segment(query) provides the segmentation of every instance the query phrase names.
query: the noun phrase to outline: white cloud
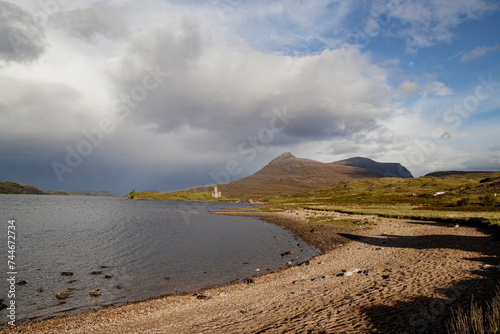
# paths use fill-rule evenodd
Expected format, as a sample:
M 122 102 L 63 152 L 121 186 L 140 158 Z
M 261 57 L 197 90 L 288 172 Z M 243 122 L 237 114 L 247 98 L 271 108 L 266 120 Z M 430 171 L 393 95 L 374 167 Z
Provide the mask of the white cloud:
M 112 72 L 119 91 L 128 91 L 142 80 L 146 66 L 170 69 L 176 73 L 167 80 L 142 103 L 131 117 L 131 121 L 143 125 L 157 124 L 158 132 L 170 133 L 187 127 L 225 133 L 224 143 L 234 145 L 248 134 L 256 133 L 269 122 L 273 109 L 286 107 L 288 111 L 296 116 L 295 122 L 284 131 L 292 140 L 344 135 L 348 136 L 376 123 L 377 118 L 387 113 L 386 106 L 390 97 L 390 90 L 386 82 L 387 75 L 384 70 L 371 63 L 369 58 L 359 53 L 353 53 L 348 60 L 342 50 L 327 50 L 318 55 L 293 57 L 255 50 L 239 41 L 234 44 L 222 43 L 205 32 L 210 31 L 194 17 L 183 19 L 175 28 L 168 26 L 135 35 L 124 53 L 113 61 L 116 65 Z
M 56 13 L 50 17 L 50 25 L 75 37 L 80 38 L 90 43 L 100 36 L 104 36 L 111 39 L 124 36 L 128 34 L 128 27 L 122 16 L 103 10 L 97 10 L 93 8 L 88 8 Z
M 439 1 L 427 0 L 421 1 L 403 0 L 399 1 L 389 0 L 381 0 L 374 2 L 372 10 L 372 15 L 378 15 L 385 14 L 400 22 L 402 26 L 389 25 L 389 28 L 393 28 L 390 33 L 400 36 L 406 39 L 407 47 L 407 51 L 412 52 L 421 47 L 428 47 L 439 42 L 449 43 L 456 37 L 453 31 L 456 27 L 465 21 L 478 19 L 499 7 L 496 3 L 486 0 L 443 0 Z
M 500 49 L 500 45 L 497 44 L 497 45 L 490 47 L 485 46 L 481 47 L 477 47 L 471 50 L 467 51 L 463 53 L 461 58 L 461 62 L 464 62 L 476 59 L 485 55 L 491 52 L 496 51 Z
M 407 80 L 405 80 L 395 91 L 396 93 L 407 94 L 414 94 L 418 92 L 419 91 L 419 87 L 417 83 Z
M 443 96 L 452 95 L 453 93 L 452 89 L 446 86 L 444 83 L 436 81 L 426 83 L 422 90 L 424 95 L 424 96 L 431 95 Z
M 189 13 L 204 17 L 216 25 L 219 32 L 230 33 L 237 35 L 253 47 L 258 49 L 273 50 L 291 54 L 304 54 L 311 48 L 319 49 L 334 45 L 339 45 L 337 40 L 339 36 L 343 34 L 345 19 L 355 6 L 355 2 L 335 0 L 316 0 L 304 1 L 300 0 L 280 1 L 271 1 L 261 0 L 251 1 L 229 0 L 202 2 L 189 2 Z M 185 1 L 182 6 L 186 7 Z

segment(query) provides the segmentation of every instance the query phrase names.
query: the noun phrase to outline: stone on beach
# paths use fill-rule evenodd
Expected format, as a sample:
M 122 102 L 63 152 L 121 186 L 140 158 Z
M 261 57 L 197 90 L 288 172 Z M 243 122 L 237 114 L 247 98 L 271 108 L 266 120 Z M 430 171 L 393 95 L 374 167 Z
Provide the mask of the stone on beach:
M 214 297 L 204 295 L 202 294 L 197 294 L 196 297 L 197 299 L 202 300 L 209 300 L 213 298 Z
M 254 285 L 255 283 L 255 281 L 253 279 L 249 278 L 246 279 L 242 282 L 247 285 Z
M 483 269 L 488 270 L 500 270 L 500 265 L 496 265 L 484 264 L 482 267 Z
M 295 284 L 300 284 L 307 283 L 308 281 L 307 279 L 301 278 L 303 279 L 296 280 L 291 283 Z
M 344 275 L 345 276 L 350 276 L 354 274 L 354 273 L 358 273 L 359 271 L 359 269 L 357 268 L 351 268 L 345 272 Z
M 313 282 L 318 282 L 324 280 L 322 279 L 326 279 L 330 277 L 327 275 L 323 275 L 325 276 L 319 276 L 311 280 Z

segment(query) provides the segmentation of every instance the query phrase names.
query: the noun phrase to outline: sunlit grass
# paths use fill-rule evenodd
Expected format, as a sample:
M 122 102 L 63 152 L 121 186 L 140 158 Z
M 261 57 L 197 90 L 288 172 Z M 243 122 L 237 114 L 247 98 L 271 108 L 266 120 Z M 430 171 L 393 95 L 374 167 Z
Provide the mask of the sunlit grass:
M 500 225 L 500 212 L 472 212 L 450 211 L 426 210 L 414 210 L 416 207 L 408 206 L 372 206 L 368 207 L 360 206 L 342 206 L 319 204 L 309 204 L 307 205 L 300 205 L 301 207 L 306 208 L 341 212 L 343 213 L 369 215 L 375 215 L 383 217 L 408 219 L 427 220 L 434 220 L 455 222 L 456 221 L 485 223 L 489 224 Z
M 415 179 L 388 178 L 341 182 L 332 186 L 293 196 L 276 196 L 266 198 L 270 206 L 282 208 L 305 208 L 335 211 L 352 214 L 375 215 L 385 217 L 424 220 L 436 220 L 448 222 L 470 222 L 500 225 L 500 209 L 498 201 L 494 195 L 487 192 L 482 193 L 473 190 L 485 183 L 484 175 L 473 176 L 433 177 L 422 177 Z M 490 173 L 491 176 L 498 177 L 500 173 Z M 444 195 L 433 196 L 439 192 L 444 192 Z M 491 193 L 497 188 L 489 188 Z M 488 206 L 484 199 L 488 196 Z
M 218 199 L 213 198 L 210 192 L 195 192 L 181 191 L 173 193 L 163 193 L 152 191 L 147 191 L 143 192 L 134 192 L 129 194 L 129 198 L 135 199 L 152 200 L 161 200 L 184 201 L 228 201 L 228 199 L 223 197 L 217 198 Z

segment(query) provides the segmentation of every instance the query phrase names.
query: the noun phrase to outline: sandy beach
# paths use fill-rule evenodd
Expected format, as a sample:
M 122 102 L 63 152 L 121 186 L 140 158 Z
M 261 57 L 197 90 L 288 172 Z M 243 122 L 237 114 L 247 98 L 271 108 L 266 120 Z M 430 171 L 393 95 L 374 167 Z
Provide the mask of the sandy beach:
M 295 210 L 273 213 L 249 212 L 244 214 L 255 215 L 288 228 L 308 242 L 322 249 L 323 254 L 297 267 L 293 254 L 284 254 L 283 263 L 292 262 L 292 267 L 278 272 L 255 277 L 251 280 L 213 288 L 194 294 L 179 296 L 169 296 L 102 310 L 41 321 L 1 330 L 2 333 L 276 333 L 446 333 L 446 323 L 450 320 L 451 308 L 468 305 L 471 297 L 480 302 L 490 302 L 500 281 L 500 270 L 491 269 L 486 265 L 500 265 L 500 239 L 497 233 L 488 229 L 470 226 L 450 226 L 438 223 L 380 218 L 373 216 L 360 216 L 320 211 Z M 352 218 L 360 221 L 352 226 L 326 226 L 308 223 L 308 218 L 325 215 L 338 219 Z

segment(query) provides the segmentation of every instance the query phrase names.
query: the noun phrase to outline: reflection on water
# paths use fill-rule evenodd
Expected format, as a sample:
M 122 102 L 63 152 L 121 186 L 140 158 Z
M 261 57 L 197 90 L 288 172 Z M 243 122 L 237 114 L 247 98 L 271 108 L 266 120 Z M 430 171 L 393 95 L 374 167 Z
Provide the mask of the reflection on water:
M 292 259 L 301 261 L 317 255 L 317 251 L 288 231 L 255 218 L 217 215 L 207 212 L 230 207 L 242 207 L 236 204 L 162 201 L 128 201 L 122 198 L 67 196 L 0 195 L 0 210 L 2 234 L 7 235 L 8 219 L 16 219 L 16 251 L 17 281 L 25 280 L 27 285 L 16 285 L 17 323 L 54 316 L 76 313 L 106 305 L 120 304 L 173 293 L 192 292 L 202 288 L 252 276 L 258 267 L 262 273 L 268 269 L 275 270 L 283 267 L 283 263 Z M 0 298 L 7 301 L 6 265 L 0 285 Z M 8 321 L 5 309 L 0 312 L 0 324 L 5 325 Z M 56 293 L 68 291 L 68 299 L 60 300 L 56 298 Z M 103 292 L 100 297 L 89 296 L 89 291 L 99 289 Z M 2 239 L 3 250 L 7 258 L 7 241 Z M 293 250 L 292 254 L 282 259 L 281 252 Z M 64 277 L 61 272 L 73 272 Z

